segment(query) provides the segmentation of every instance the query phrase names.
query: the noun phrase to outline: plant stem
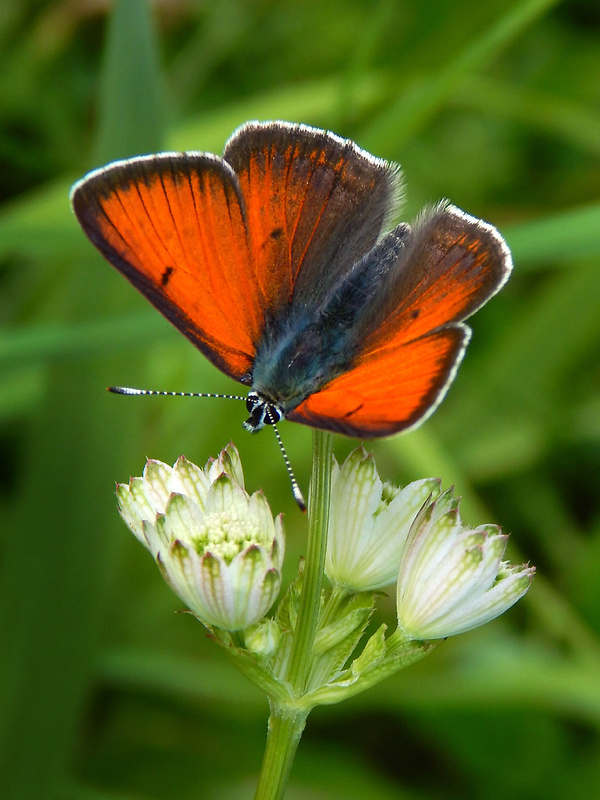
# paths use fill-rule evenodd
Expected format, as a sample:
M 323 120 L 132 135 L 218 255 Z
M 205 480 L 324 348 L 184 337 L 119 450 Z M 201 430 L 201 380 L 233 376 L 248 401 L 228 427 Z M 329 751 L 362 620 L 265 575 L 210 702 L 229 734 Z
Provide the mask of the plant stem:
M 254 800 L 279 800 L 283 797 L 295 755 L 305 724 L 308 712 L 286 713 L 286 709 L 272 703 L 272 708 L 268 723 L 267 739 L 263 762 Z
M 318 624 L 320 603 L 327 543 L 329 512 L 333 435 L 313 429 L 313 460 L 309 502 L 309 525 L 307 549 L 302 591 L 297 622 L 288 673 L 288 680 L 297 694 L 301 694 L 305 689 L 310 670 L 314 640 Z
M 303 695 L 310 673 L 314 641 L 319 619 L 320 603 L 327 543 L 333 435 L 313 430 L 313 460 L 309 502 L 309 524 L 306 560 L 299 608 L 287 678 L 296 696 Z M 254 800 L 280 800 L 283 796 L 293 761 L 308 715 L 308 711 L 295 709 L 292 705 L 284 705 L 271 699 L 271 714 L 269 718 L 267 740 L 261 771 Z

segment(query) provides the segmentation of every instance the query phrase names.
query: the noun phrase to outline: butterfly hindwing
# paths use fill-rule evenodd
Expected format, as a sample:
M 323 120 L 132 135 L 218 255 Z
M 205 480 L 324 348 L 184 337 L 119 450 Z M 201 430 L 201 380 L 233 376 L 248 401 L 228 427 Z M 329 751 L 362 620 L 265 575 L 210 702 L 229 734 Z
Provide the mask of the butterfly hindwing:
M 469 337 L 467 326 L 458 325 L 398 347 L 391 347 L 366 357 L 353 369 L 336 378 L 321 391 L 312 395 L 287 415 L 288 419 L 326 430 L 364 439 L 388 436 L 411 427 L 431 413 L 439 402 L 460 360 Z
M 451 206 L 439 206 L 422 219 L 404 242 L 395 264 L 387 272 L 376 295 L 355 323 L 355 330 L 362 342 L 349 368 L 306 399 L 286 416 L 290 419 L 326 429 L 364 438 L 384 436 L 409 428 L 429 415 L 444 396 L 464 352 L 471 331 L 462 322 L 499 290 L 510 274 L 511 260 L 505 244 L 495 229 Z

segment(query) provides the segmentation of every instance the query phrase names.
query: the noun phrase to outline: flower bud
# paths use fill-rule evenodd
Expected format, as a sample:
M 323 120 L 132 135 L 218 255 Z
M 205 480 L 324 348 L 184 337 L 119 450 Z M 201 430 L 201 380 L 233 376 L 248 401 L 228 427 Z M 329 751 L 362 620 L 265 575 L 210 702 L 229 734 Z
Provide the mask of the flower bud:
M 526 593 L 536 569 L 527 565 L 514 566 L 502 561 L 508 538 L 498 526 L 489 524 L 472 529 L 462 526 L 457 501 L 449 490 L 421 510 L 411 528 L 402 556 L 397 586 L 397 610 L 399 630 L 408 638 L 422 640 L 443 638 L 470 630 L 500 615 Z
M 350 454 L 341 467 L 334 460 L 332 478 L 328 545 L 325 571 L 331 582 L 348 593 L 378 590 L 396 582 L 404 544 L 414 518 L 427 498 L 439 494 L 440 482 L 434 478 L 416 481 L 402 488 L 381 481 L 372 455 L 360 447 Z

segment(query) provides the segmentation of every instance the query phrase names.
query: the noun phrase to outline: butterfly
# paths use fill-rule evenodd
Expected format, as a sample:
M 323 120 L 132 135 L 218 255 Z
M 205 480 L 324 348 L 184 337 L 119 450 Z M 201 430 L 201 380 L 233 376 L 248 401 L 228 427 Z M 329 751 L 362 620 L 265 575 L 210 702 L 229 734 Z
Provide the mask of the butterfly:
M 422 213 L 412 227 L 403 222 L 387 231 L 402 192 L 399 168 L 360 149 L 355 143 L 318 128 L 282 122 L 250 122 L 237 129 L 226 143 L 222 158 L 203 152 L 163 153 L 121 160 L 91 172 L 73 186 L 71 203 L 79 223 L 95 247 L 222 372 L 248 387 L 246 428 L 252 433 L 283 418 L 328 431 L 366 439 L 386 436 L 411 428 L 431 414 L 446 393 L 471 335 L 464 322 L 504 285 L 513 267 L 509 250 L 496 228 L 443 201 Z

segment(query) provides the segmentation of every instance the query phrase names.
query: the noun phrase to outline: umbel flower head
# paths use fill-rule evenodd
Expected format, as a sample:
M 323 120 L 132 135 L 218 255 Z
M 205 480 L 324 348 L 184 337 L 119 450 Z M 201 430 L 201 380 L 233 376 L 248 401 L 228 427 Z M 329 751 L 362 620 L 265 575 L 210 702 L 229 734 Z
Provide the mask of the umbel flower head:
M 440 481 L 434 478 L 415 481 L 402 488 L 380 480 L 372 454 L 359 447 L 352 452 L 341 466 L 334 459 L 331 490 L 329 533 L 325 572 L 330 581 L 347 593 L 379 590 L 396 582 L 403 548 L 415 516 L 428 498 L 437 496 L 440 491 Z
M 500 615 L 521 598 L 528 589 L 536 569 L 528 565 L 514 566 L 502 560 L 508 538 L 497 525 L 488 524 L 472 529 L 462 526 L 457 501 L 449 489 L 432 502 L 423 507 L 415 519 L 403 550 L 397 585 L 397 610 L 399 631 L 407 638 L 422 640 L 443 638 L 470 630 Z
M 245 491 L 241 463 L 236 448 L 230 443 L 215 460 L 211 459 L 202 469 L 181 456 L 173 467 L 156 460 L 148 460 L 142 477 L 131 478 L 129 485 L 119 484 L 117 490 L 119 512 L 130 529 L 155 558 L 165 578 L 184 603 L 204 624 L 232 631 L 247 628 L 261 619 L 273 603 L 280 589 L 284 546 L 283 528 L 280 515 L 274 520 L 268 504 L 261 491 L 250 495 Z

